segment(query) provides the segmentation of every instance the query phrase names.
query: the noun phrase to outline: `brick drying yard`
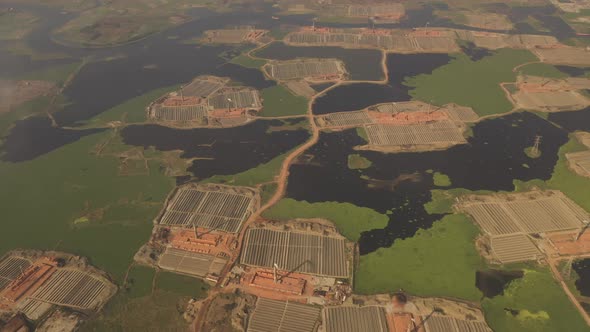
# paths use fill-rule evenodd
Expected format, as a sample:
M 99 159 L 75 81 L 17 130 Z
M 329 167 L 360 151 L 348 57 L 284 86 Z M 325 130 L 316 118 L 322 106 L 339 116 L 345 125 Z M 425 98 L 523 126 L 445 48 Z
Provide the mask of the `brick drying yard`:
M 314 332 L 319 324 L 320 312 L 320 307 L 291 302 L 272 300 L 271 299 L 259 298 L 256 303 L 256 305 L 248 324 L 248 332 L 289 332 L 293 331 L 302 332 Z
M 177 91 L 168 94 L 158 99 L 148 106 L 147 111 L 148 119 L 157 123 L 178 127 L 225 127 L 243 125 L 250 120 L 247 113 L 261 111 L 262 103 L 259 92 L 252 88 L 237 86 L 228 87 L 229 79 L 212 76 L 199 76 Z
M 249 229 L 244 239 L 243 251 L 241 257 L 241 263 L 245 265 L 273 268 L 275 263 L 282 270 L 326 276 L 348 278 L 350 274 L 350 267 L 347 261 L 346 245 L 344 237 L 332 237 L 294 232 L 265 229 Z
M 360 111 L 332 113 L 318 116 L 314 119 L 321 129 L 344 129 L 356 127 L 363 128 L 367 135 L 368 145 L 361 148 L 386 152 L 410 151 L 418 151 L 444 149 L 459 144 L 463 144 L 467 142 L 464 136 L 467 123 L 478 121 L 479 117 L 471 108 L 450 104 L 439 107 L 416 101 L 407 102 L 378 104 Z
M 258 208 L 260 200 L 256 191 L 250 188 L 219 185 L 202 185 L 188 184 L 188 185 L 175 189 L 158 221 L 159 224 L 164 225 L 182 227 L 191 227 L 195 226 L 224 231 L 233 233 L 238 232 L 243 222 Z
M 263 66 L 263 69 L 270 78 L 280 81 L 289 80 L 299 80 L 304 79 L 315 82 L 332 81 L 340 80 L 344 79 L 346 72 L 343 61 L 332 59 L 300 59 L 302 60 L 286 61 L 278 61 L 272 62 Z
M 548 238 L 550 243 L 555 233 L 572 232 L 571 239 L 582 229 L 584 221 L 589 219 L 588 214 L 559 191 L 533 191 L 524 193 L 485 195 L 474 195 L 461 198 L 456 206 L 459 210 L 468 213 L 482 229 L 485 234 L 481 241 L 488 244 L 483 248 L 489 248 L 489 258 L 502 264 L 543 259 L 547 253 L 554 251 L 555 246 L 547 246 L 543 239 Z M 538 248 L 544 247 L 543 252 Z
M 396 53 L 449 53 L 458 52 L 460 49 L 456 41 L 456 37 L 453 31 L 431 30 L 419 30 L 411 31 L 393 30 L 345 29 L 320 29 L 312 30 L 304 28 L 300 31 L 291 33 L 285 37 L 285 43 L 295 46 L 336 46 L 352 48 L 374 48 Z

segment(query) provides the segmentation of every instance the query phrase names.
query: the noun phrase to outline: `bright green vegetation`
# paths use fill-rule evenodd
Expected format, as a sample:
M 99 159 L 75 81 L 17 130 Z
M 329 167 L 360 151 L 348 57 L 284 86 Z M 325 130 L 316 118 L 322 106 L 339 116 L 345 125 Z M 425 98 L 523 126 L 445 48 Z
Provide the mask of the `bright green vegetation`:
M 589 330 L 587 326 L 558 284 L 547 269 L 541 268 L 534 270 L 526 270 L 523 278 L 512 281 L 502 294 L 491 299 L 485 298 L 482 303 L 487 322 L 494 331 L 513 332 L 529 331 L 533 332 L 565 331 L 580 332 Z M 518 311 L 515 315 L 505 309 Z
M 125 291 L 129 298 L 137 298 L 147 296 L 152 294 L 152 290 L 153 280 L 156 274 L 155 268 L 139 265 L 135 265 L 130 268 L 125 284 Z
M 448 175 L 439 172 L 435 172 L 433 175 L 433 177 L 434 185 L 440 187 L 448 187 L 452 184 L 450 179 Z
M 438 105 L 442 105 L 453 102 L 465 106 L 471 106 L 479 116 L 506 113 L 512 109 L 512 105 L 506 97 L 499 84 L 503 82 L 514 82 L 517 75 L 511 70 L 519 64 L 537 60 L 531 52 L 524 50 L 502 49 L 489 56 L 477 61 L 472 61 L 468 56 L 458 53 L 450 63 L 435 70 L 430 75 L 420 75 L 406 80 L 407 85 L 414 88 L 410 93 L 413 98 Z
M 0 234 L 0 256 L 13 248 L 54 249 L 89 257 L 92 264 L 111 274 L 116 282 L 121 283 L 135 252 L 150 237 L 153 219 L 161 207 L 166 196 L 174 185 L 174 181 L 160 173 L 158 164 L 151 162 L 149 175 L 118 176 L 119 158 L 107 156 L 99 157 L 92 152 L 111 132 L 106 131 L 86 137 L 33 160 L 16 164 L 0 163 L 0 176 L 3 180 L 0 189 L 0 200 L 4 217 L 3 230 Z M 90 220 L 85 223 L 73 224 L 83 216 Z
M 368 135 L 366 131 L 363 127 L 357 127 L 356 130 L 357 135 L 365 141 L 365 143 L 369 143 Z
M 538 158 L 541 156 L 541 152 L 540 150 L 534 151 L 534 147 L 528 147 L 524 149 L 524 152 L 527 157 L 534 159 Z
M 239 186 L 254 186 L 257 184 L 274 181 L 274 177 L 279 173 L 281 165 L 289 153 L 288 152 L 276 157 L 267 163 L 261 164 L 256 167 L 234 175 L 216 175 L 203 181 L 207 183 L 213 182 L 214 183 L 224 183 Z
M 266 60 L 252 58 L 244 54 L 238 56 L 231 59 L 230 63 L 236 64 L 248 68 L 253 68 L 257 69 L 261 67 L 265 64 L 266 64 Z
M 263 110 L 257 115 L 264 117 L 299 115 L 306 114 L 308 109 L 308 102 L 306 98 L 292 94 L 292 93 L 282 86 L 279 85 L 268 88 L 262 90 Z
M 559 159 L 555 167 L 551 178 L 547 182 L 548 188 L 556 189 L 561 191 L 587 211 L 590 211 L 590 195 L 588 195 L 588 188 L 590 188 L 590 179 L 585 177 L 580 176 L 570 170 L 567 165 L 566 153 L 586 150 L 587 148 L 572 137 L 569 142 L 561 147 L 559 153 Z
M 560 71 L 554 66 L 549 64 L 543 63 L 533 63 L 519 68 L 519 72 L 525 75 L 534 76 L 546 77 L 551 78 L 564 78 L 568 77 L 568 75 Z
M 348 168 L 351 169 L 355 170 L 360 169 L 364 169 L 369 168 L 372 164 L 372 162 L 358 154 L 350 154 L 352 155 L 348 155 Z
M 29 12 L 17 11 L 10 11 L 6 8 L 0 10 L 0 40 L 16 40 L 24 38 L 34 27 L 38 19 L 36 16 Z
M 45 69 L 28 73 L 17 78 L 23 80 L 37 80 L 54 82 L 59 86 L 63 86 L 69 78 L 82 68 L 83 62 L 75 62 L 73 63 L 55 66 Z
M 288 198 L 284 198 L 268 210 L 263 213 L 264 218 L 279 220 L 289 220 L 297 218 L 322 218 L 332 221 L 336 226 L 342 235 L 354 242 L 358 241 L 361 233 L 373 229 L 384 228 L 388 222 L 388 217 L 374 210 L 364 207 L 359 207 L 349 203 L 329 202 L 313 203 L 309 203 L 305 201 L 298 201 Z
M 273 182 L 271 183 L 267 183 L 261 186 L 261 205 L 263 205 L 267 203 L 272 197 L 275 193 L 277 189 L 277 183 Z
M 173 86 L 165 87 L 153 90 L 142 95 L 129 100 L 102 113 L 90 120 L 86 125 L 93 126 L 103 126 L 113 121 L 119 121 L 130 124 L 144 122 L 146 121 L 146 109 L 152 102 L 165 94 L 179 89 L 180 85 L 175 85 Z
M 161 290 L 177 294 L 183 296 L 187 296 L 195 298 L 200 298 L 205 297 L 209 287 L 203 280 L 191 277 L 168 272 L 159 272 L 156 278 L 156 287 Z
M 476 301 L 480 299 L 482 294 L 475 286 L 475 271 L 483 265 L 483 261 L 476 250 L 474 244 L 475 237 L 479 234 L 478 228 L 463 215 L 448 215 L 441 220 L 433 224 L 432 228 L 418 231 L 415 236 L 402 240 L 396 240 L 390 248 L 381 248 L 374 252 L 360 257 L 359 265 L 356 272 L 355 291 L 364 294 L 386 293 L 402 288 L 409 293 L 419 296 L 436 296 L 453 297 Z

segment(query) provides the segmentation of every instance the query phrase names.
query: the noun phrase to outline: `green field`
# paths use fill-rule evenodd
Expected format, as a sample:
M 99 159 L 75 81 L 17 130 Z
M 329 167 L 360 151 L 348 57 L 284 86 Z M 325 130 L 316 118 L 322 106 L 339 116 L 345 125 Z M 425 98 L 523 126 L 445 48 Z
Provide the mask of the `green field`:
M 274 158 L 270 161 L 248 170 L 234 175 L 216 175 L 203 181 L 206 183 L 224 183 L 239 186 L 254 186 L 258 184 L 274 181 L 274 177 L 280 172 L 280 168 L 287 155 L 291 152 L 287 152 Z
M 165 94 L 179 89 L 181 85 L 173 85 L 175 86 L 164 87 L 150 91 L 142 95 L 129 100 L 108 110 L 103 112 L 87 122 L 87 126 L 103 126 L 112 121 L 120 121 L 127 124 L 145 122 L 146 120 L 146 108 L 151 103 Z
M 556 189 L 561 191 L 587 211 L 590 211 L 590 195 L 588 195 L 590 184 L 590 179 L 585 177 L 580 176 L 570 170 L 567 165 L 566 153 L 586 150 L 587 148 L 572 137 L 569 142 L 562 146 L 559 151 L 559 159 L 555 167 L 551 178 L 547 182 L 547 186 L 552 189 Z
M 348 156 L 348 168 L 353 170 L 364 169 L 369 168 L 372 164 L 372 162 L 358 154 L 351 154 L 349 155 Z
M 157 164 L 152 164 L 150 175 L 122 177 L 117 174 L 118 160 L 113 157 L 98 157 L 90 152 L 111 133 L 106 132 L 89 136 L 33 160 L 16 164 L 0 162 L 0 176 L 3 180 L 0 189 L 0 199 L 3 203 L 3 230 L 0 234 L 0 255 L 15 248 L 51 249 L 60 250 L 88 257 L 93 264 L 111 274 L 120 284 L 136 250 L 151 236 L 152 221 L 161 207 L 166 196 L 174 185 L 174 181 L 159 172 Z M 86 217 L 89 221 L 75 224 L 74 221 Z
M 551 274 L 547 269 L 541 268 L 535 270 L 525 270 L 525 277 L 511 282 L 503 294 L 490 299 L 486 298 L 482 303 L 487 322 L 494 331 L 511 332 L 527 332 L 560 331 L 577 332 L 588 331 L 588 327 Z M 507 310 L 513 310 L 512 314 Z
M 306 98 L 300 96 L 296 96 L 282 86 L 278 85 L 273 87 L 262 89 L 263 109 L 258 115 L 264 117 L 284 116 L 295 115 L 302 115 L 307 113 L 308 107 L 308 102 Z
M 129 298 L 137 298 L 152 295 L 152 290 L 153 280 L 156 274 L 156 270 L 154 268 L 140 265 L 135 265 L 130 268 L 127 277 L 125 281 L 125 286 L 124 290 Z
M 433 177 L 434 185 L 440 187 L 448 187 L 452 185 L 451 180 L 448 175 L 439 172 L 435 172 L 433 175 Z
M 230 63 L 236 64 L 248 68 L 252 68 L 257 69 L 263 66 L 268 61 L 261 59 L 255 59 L 243 54 L 231 59 Z
M 84 63 L 85 62 L 73 62 L 75 63 L 67 64 L 63 65 L 53 66 L 49 68 L 31 72 L 25 74 L 17 78 L 23 80 L 38 80 L 54 82 L 59 86 L 63 86 L 69 77 L 75 73 L 80 70 Z
M 322 218 L 332 221 L 336 226 L 342 235 L 354 242 L 358 241 L 361 233 L 368 230 L 384 228 L 388 222 L 388 217 L 371 209 L 363 207 L 359 207 L 349 203 L 329 202 L 313 203 L 309 203 L 305 201 L 298 201 L 288 198 L 284 198 L 262 214 L 265 218 L 279 220 L 290 220 L 296 218 Z
M 456 103 L 463 106 L 471 106 L 479 116 L 505 113 L 512 110 L 512 105 L 505 95 L 499 84 L 503 82 L 514 82 L 517 74 L 511 71 L 517 65 L 536 60 L 533 54 L 528 51 L 520 50 L 502 49 L 489 56 L 477 61 L 473 61 L 467 56 L 463 54 L 454 55 L 454 59 L 450 63 L 435 70 L 430 75 L 423 74 L 409 79 L 404 83 L 414 89 L 409 92 L 413 98 L 437 105 L 443 105 L 449 103 Z
M 0 40 L 14 40 L 23 39 L 35 26 L 39 18 L 29 12 L 14 10 L 16 11 L 9 11 L 5 9 L 0 9 Z
M 554 66 L 549 64 L 541 63 L 533 63 L 522 67 L 518 69 L 518 72 L 525 75 L 534 76 L 546 77 L 551 78 L 564 78 L 568 77 L 568 75 L 560 71 Z
M 484 263 L 475 248 L 474 241 L 479 232 L 476 226 L 465 215 L 449 215 L 434 224 L 429 230 L 419 230 L 415 236 L 402 240 L 396 240 L 390 248 L 381 248 L 374 252 L 360 257 L 360 261 L 356 272 L 355 291 L 364 294 L 387 293 L 401 288 L 413 295 L 420 296 L 452 297 L 475 301 L 479 300 L 482 295 L 475 285 L 475 273 Z
M 156 279 L 156 287 L 161 290 L 182 296 L 186 296 L 194 298 L 201 298 L 205 297 L 209 287 L 205 282 L 200 279 L 168 272 L 159 272 Z

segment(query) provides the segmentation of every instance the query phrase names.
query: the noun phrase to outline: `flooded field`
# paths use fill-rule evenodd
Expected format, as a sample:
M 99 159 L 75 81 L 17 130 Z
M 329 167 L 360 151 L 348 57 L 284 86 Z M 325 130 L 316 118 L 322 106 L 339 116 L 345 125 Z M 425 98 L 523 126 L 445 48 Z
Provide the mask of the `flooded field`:
M 589 107 L 579 111 L 564 112 L 550 113 L 548 119 L 553 122 L 565 129 L 571 132 L 578 131 L 590 131 L 590 107 Z
M 586 296 L 586 297 L 590 296 L 590 259 L 586 258 L 573 263 L 572 267 L 579 277 L 579 279 L 575 281 L 575 286 L 582 296 Z
M 498 295 L 502 295 L 507 285 L 512 281 L 523 277 L 524 273 L 523 271 L 509 271 L 497 270 L 491 269 L 493 270 L 482 270 L 476 272 L 476 285 L 479 290 L 481 290 L 485 297 L 491 298 Z
M 289 197 L 310 202 L 339 201 L 371 208 L 381 213 L 388 213 L 390 221 L 386 228 L 363 233 L 360 240 L 360 251 L 364 255 L 381 247 L 389 247 L 396 238 L 405 238 L 413 235 L 420 228 L 427 228 L 441 216 L 427 214 L 422 205 L 431 200 L 430 190 L 435 188 L 432 178 L 432 170 L 448 175 L 453 188 L 464 188 L 472 190 L 514 190 L 513 181 L 517 179 L 525 181 L 536 179 L 550 179 L 556 161 L 559 147 L 567 141 L 567 133 L 541 118 L 529 113 L 517 113 L 496 119 L 484 121 L 474 126 L 473 137 L 468 138 L 468 144 L 454 147 L 447 150 L 424 153 L 383 154 L 376 152 L 353 150 L 353 147 L 365 143 L 353 130 L 321 134 L 319 143 L 306 152 L 306 162 L 292 165 L 287 192 Z M 532 143 L 536 134 L 544 136 L 541 158 L 531 159 L 522 151 Z M 372 166 L 362 171 L 348 169 L 348 154 L 358 154 L 371 161 Z
M 306 130 L 278 131 L 266 132 L 272 126 L 281 126 L 281 121 L 257 121 L 245 126 L 223 129 L 197 129 L 183 130 L 154 125 L 139 125 L 127 127 L 120 132 L 126 144 L 146 147 L 153 146 L 158 150 L 164 151 L 183 150 L 182 158 L 194 159 L 189 170 L 196 178 L 203 179 L 216 175 L 229 175 L 239 173 L 255 167 L 270 160 L 302 143 L 308 138 L 309 134 Z
M 358 110 L 378 103 L 404 101 L 410 100 L 409 92 L 409 88 L 402 84 L 407 77 L 430 73 L 435 69 L 448 63 L 451 58 L 445 54 L 413 54 L 409 55 L 395 54 L 388 54 L 386 63 L 389 73 L 389 79 L 387 84 L 376 84 L 366 83 L 346 84 L 335 88 L 329 91 L 323 96 L 317 99 L 313 106 L 314 114 L 322 114 Z M 360 94 L 364 98 L 357 98 Z

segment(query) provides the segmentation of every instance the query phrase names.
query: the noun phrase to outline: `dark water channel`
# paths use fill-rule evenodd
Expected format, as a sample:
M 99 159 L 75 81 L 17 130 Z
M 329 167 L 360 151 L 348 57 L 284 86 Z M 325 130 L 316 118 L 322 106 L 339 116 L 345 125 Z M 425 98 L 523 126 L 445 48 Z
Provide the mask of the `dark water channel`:
M 448 63 L 451 59 L 450 55 L 442 54 L 413 54 L 409 55 L 397 54 L 388 54 L 386 62 L 389 73 L 389 79 L 387 84 L 358 83 L 341 85 L 329 91 L 324 95 L 316 100 L 313 106 L 313 110 L 315 114 L 322 114 L 358 110 L 379 103 L 390 102 L 407 101 L 411 99 L 409 92 L 410 88 L 402 84 L 406 78 L 422 74 L 429 74 L 435 69 Z
M 382 247 L 389 247 L 395 239 L 413 236 L 419 228 L 427 228 L 442 216 L 427 214 L 422 205 L 431 200 L 430 190 L 435 188 L 430 170 L 442 172 L 450 177 L 452 184 L 451 188 L 464 188 L 472 190 L 514 190 L 513 181 L 517 179 L 525 181 L 536 179 L 549 179 L 556 163 L 558 148 L 568 140 L 567 133 L 539 117 L 529 113 L 517 113 L 500 118 L 481 122 L 473 127 L 473 135 L 465 145 L 456 146 L 447 150 L 424 153 L 408 153 L 386 154 L 369 151 L 356 151 L 352 147 L 365 144 L 354 130 L 321 134 L 319 142 L 307 152 L 306 162 L 293 165 L 290 171 L 287 193 L 289 197 L 310 202 L 339 201 L 371 208 L 381 213 L 389 213 L 390 222 L 386 228 L 363 233 L 360 240 L 360 251 L 363 255 Z M 372 166 L 362 171 L 350 170 L 347 163 L 348 154 L 358 153 L 372 162 Z M 531 146 L 535 135 L 543 135 L 542 156 L 533 160 L 524 154 L 524 148 Z
M 572 265 L 573 270 L 578 274 L 579 278 L 575 283 L 575 286 L 582 296 L 590 297 L 590 258 L 586 258 L 581 260 L 575 261 Z
M 511 281 L 522 278 L 524 274 L 523 271 L 513 271 L 497 270 L 491 269 L 493 270 L 482 270 L 476 272 L 476 287 L 482 292 L 485 297 L 492 298 L 498 295 L 503 295 L 504 290 Z
M 267 132 L 271 126 L 281 126 L 282 122 L 276 120 L 272 121 L 257 121 L 245 126 L 223 129 L 195 129 L 181 130 L 155 125 L 140 125 L 128 126 L 121 131 L 121 135 L 126 144 L 147 147 L 153 146 L 160 151 L 183 150 L 182 158 L 196 158 L 189 169 L 197 179 L 203 179 L 216 175 L 232 175 L 255 167 L 260 164 L 268 162 L 279 155 L 303 143 L 309 136 L 309 132 L 303 129 Z
M 553 122 L 557 124 L 563 128 L 571 132 L 578 131 L 590 131 L 590 106 L 582 110 L 566 112 L 558 112 L 550 113 L 548 119 Z

